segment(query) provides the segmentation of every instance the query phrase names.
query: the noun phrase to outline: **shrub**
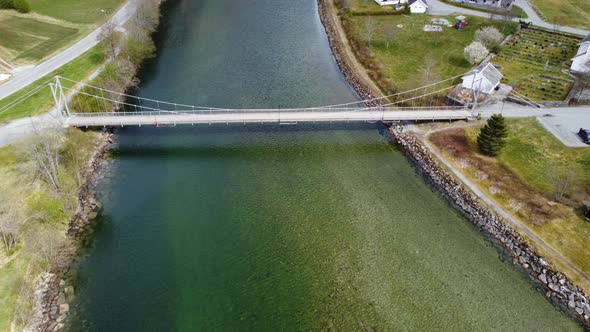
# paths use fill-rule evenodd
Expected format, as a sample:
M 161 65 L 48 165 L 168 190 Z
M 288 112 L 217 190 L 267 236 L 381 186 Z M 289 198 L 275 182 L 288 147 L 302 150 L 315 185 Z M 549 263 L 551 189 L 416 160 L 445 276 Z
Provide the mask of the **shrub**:
M 496 156 L 505 145 L 505 140 L 507 136 L 508 132 L 506 127 L 505 120 L 502 115 L 494 113 L 481 130 L 477 138 L 477 141 L 479 149 L 483 154 L 490 156 Z
M 474 64 L 476 64 L 482 61 L 489 53 L 488 49 L 480 42 L 476 41 L 474 41 L 464 49 L 464 53 L 465 57 L 469 63 Z
M 487 47 L 492 47 L 499 44 L 503 40 L 504 36 L 498 29 L 494 27 L 489 26 L 478 29 L 475 33 L 475 41 L 481 42 L 483 44 Z
M 30 5 L 28 1 L 29 0 L 14 0 L 14 9 L 21 13 L 26 13 L 30 12 Z
M 14 4 L 13 0 L 0 0 L 0 9 L 12 9 L 14 8 Z

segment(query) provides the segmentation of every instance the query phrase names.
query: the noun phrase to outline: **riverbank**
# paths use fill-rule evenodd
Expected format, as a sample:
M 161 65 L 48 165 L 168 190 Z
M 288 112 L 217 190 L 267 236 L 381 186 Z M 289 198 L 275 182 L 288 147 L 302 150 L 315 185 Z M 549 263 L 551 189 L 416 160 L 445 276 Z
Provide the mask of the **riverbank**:
M 108 149 L 113 142 L 111 131 L 105 130 L 99 137 L 95 151 L 89 161 L 84 183 L 80 190 L 78 198 L 79 203 L 75 213 L 68 225 L 67 235 L 76 245 L 74 250 L 68 249 L 62 250 L 58 261 L 52 266 L 50 270 L 41 276 L 37 287 L 36 296 L 37 301 L 35 311 L 33 324 L 26 331 L 58 331 L 64 328 L 64 322 L 70 311 L 69 302 L 74 295 L 74 280 L 70 272 L 79 254 L 80 245 L 91 232 L 94 220 L 101 205 L 97 200 L 94 190 L 98 182 L 104 175 L 106 171 Z
M 56 263 L 52 266 L 50 270 L 41 276 L 35 293 L 37 302 L 34 313 L 34 320 L 28 331 L 59 331 L 65 327 L 65 322 L 70 312 L 69 302 L 74 296 L 75 273 L 71 273 L 79 256 L 79 252 L 87 237 L 92 234 L 93 222 L 101 206 L 96 197 L 94 189 L 106 170 L 106 157 L 110 146 L 113 141 L 112 133 L 106 128 L 89 163 L 84 183 L 80 190 L 78 198 L 78 206 L 68 225 L 67 236 L 75 245 L 71 248 L 63 248 Z M 135 87 L 138 83 L 137 75 L 142 64 L 155 54 L 155 47 L 152 39 L 152 35 L 159 25 L 160 7 L 163 1 L 155 0 L 137 6 L 135 16 L 130 19 L 131 23 L 125 28 L 132 33 L 117 45 L 106 43 L 105 52 L 109 54 L 117 54 L 90 83 L 94 85 L 105 87 L 122 93 Z M 118 40 L 117 33 L 114 29 L 103 38 L 113 40 Z M 74 95 L 71 100 L 78 101 L 79 106 L 83 95 Z M 94 110 L 90 108 L 83 111 L 89 112 Z
M 403 148 L 409 158 L 426 178 L 469 220 L 500 249 L 508 257 L 527 274 L 538 290 L 543 292 L 548 300 L 557 307 L 566 312 L 587 328 L 590 327 L 590 302 L 584 292 L 561 273 L 557 271 L 541 258 L 525 241 L 520 235 L 509 226 L 496 214 L 483 204 L 440 166 L 425 147 L 413 136 L 396 127 L 392 127 L 388 130 L 394 142 Z
M 550 302 L 586 326 L 590 325 L 590 305 L 587 297 L 580 288 L 576 286 L 563 275 L 551 267 L 532 249 L 525 242 L 522 237 L 482 204 L 459 183 L 437 164 L 423 145 L 413 137 L 393 127 L 390 131 L 393 141 L 403 149 L 408 156 L 437 189 L 441 191 L 458 210 L 477 226 L 507 255 L 513 259 L 514 264 L 523 268 L 534 283 L 545 295 Z M 338 24 L 330 19 L 334 7 L 330 0 L 318 0 L 319 15 L 325 27 L 333 54 L 345 78 L 363 99 L 373 99 L 374 95 L 366 88 L 368 84 L 351 69 L 352 64 L 348 62 L 338 38 Z
M 325 30 L 332 53 L 341 72 L 348 83 L 356 92 L 359 96 L 361 100 L 372 100 L 368 102 L 365 102 L 366 106 L 378 106 L 382 102 L 377 98 L 384 98 L 383 94 L 376 84 L 372 81 L 359 63 L 355 60 L 355 56 L 348 44 L 346 34 L 342 29 L 338 21 L 334 21 L 339 19 L 337 12 L 332 0 L 317 0 L 318 10 L 320 19 Z

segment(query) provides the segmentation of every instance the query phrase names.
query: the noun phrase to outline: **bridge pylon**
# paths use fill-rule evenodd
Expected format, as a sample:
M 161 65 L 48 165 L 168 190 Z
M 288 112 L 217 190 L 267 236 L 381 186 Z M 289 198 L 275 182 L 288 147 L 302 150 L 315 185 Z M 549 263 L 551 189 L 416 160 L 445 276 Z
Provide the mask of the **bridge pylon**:
M 59 76 L 55 76 L 55 83 L 49 83 L 50 88 L 55 102 L 55 106 L 58 110 L 61 117 L 70 117 L 70 112 L 67 99 L 63 91 L 62 85 Z

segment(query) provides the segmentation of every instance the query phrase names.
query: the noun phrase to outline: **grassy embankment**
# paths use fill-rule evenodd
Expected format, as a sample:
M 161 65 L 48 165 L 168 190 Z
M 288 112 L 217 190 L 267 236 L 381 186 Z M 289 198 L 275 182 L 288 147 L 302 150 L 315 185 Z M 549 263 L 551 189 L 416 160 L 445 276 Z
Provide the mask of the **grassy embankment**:
M 575 27 L 590 30 L 590 2 L 583 0 L 532 0 L 533 7 L 542 18 L 549 23 L 558 25 Z
M 31 13 L 22 14 L 12 10 L 0 10 L 0 58 L 15 67 L 24 65 L 37 63 L 63 49 L 89 33 L 102 23 L 121 6 L 124 0 L 100 0 L 96 1 L 86 0 L 73 1 L 69 0 L 52 1 L 42 0 L 31 0 Z M 100 10 L 105 10 L 104 14 Z
M 478 153 L 476 140 L 480 126 L 446 130 L 433 134 L 430 139 L 441 152 L 448 159 L 465 175 L 498 204 L 522 222 L 532 231 L 581 270 L 590 276 L 590 250 L 587 244 L 590 237 L 590 223 L 585 221 L 581 215 L 581 206 L 590 203 L 590 150 L 583 148 L 567 148 L 547 131 L 534 119 L 507 119 L 510 131 L 505 148 L 497 158 L 486 157 Z M 532 243 L 547 260 L 590 293 L 590 281 L 579 277 L 547 252 Z
M 0 101 L 0 109 L 30 92 L 58 75 L 79 81 L 83 80 L 101 65 L 104 61 L 104 53 L 99 46 L 93 48 L 74 60 L 33 83 L 27 87 L 1 100 Z M 47 111 L 54 106 L 54 99 L 48 86 L 41 90 L 17 105 L 0 112 L 0 123 L 32 115 L 36 115 Z M 61 82 L 66 85 L 69 82 Z
M 33 307 L 35 283 L 40 273 L 47 270 L 59 257 L 63 242 L 67 247 L 68 241 L 65 237 L 65 230 L 78 205 L 78 194 L 86 176 L 86 166 L 94 150 L 99 133 L 85 133 L 76 129 L 68 129 L 65 135 L 46 134 L 0 149 L 0 179 L 2 188 L 9 188 L 0 192 L 0 239 L 11 239 L 0 244 L 0 331 L 9 330 L 12 323 L 21 328 L 27 325 Z M 116 32 L 110 38 L 114 39 L 120 52 L 116 58 L 105 65 L 105 69 L 92 83 L 108 86 L 112 90 L 121 92 L 138 82 L 134 78 L 139 67 L 144 60 L 154 54 L 155 49 L 151 36 L 159 21 L 159 1 L 143 1 L 127 27 L 130 33 L 124 39 Z M 88 65 L 101 63 L 107 54 L 112 54 L 107 42 L 62 69 L 61 73 L 72 78 L 76 75 L 85 76 L 90 70 Z M 10 116 L 39 112 L 38 108 L 45 107 L 50 97 L 49 92 L 45 95 L 40 95 L 39 100 L 34 100 Z M 57 167 L 44 167 L 48 163 Z
M 444 25 L 441 33 L 423 32 L 423 25 L 430 24 L 432 18 L 446 18 L 452 25 L 457 20 L 452 16 L 444 16 L 384 14 L 387 10 L 370 1 L 366 3 L 359 0 L 355 0 L 348 11 L 340 6 L 340 17 L 350 43 L 357 58 L 363 65 L 371 77 L 386 94 L 390 94 L 422 86 L 467 72 L 472 66 L 464 59 L 464 48 L 473 41 L 476 29 L 486 26 L 494 26 L 506 34 L 512 33 L 517 24 L 475 17 L 468 17 L 470 25 L 464 30 L 460 31 Z M 382 14 L 366 15 L 366 12 L 382 11 Z M 367 30 L 372 30 L 371 38 L 368 38 Z M 437 91 L 446 86 L 436 86 Z M 446 87 L 452 85 L 448 81 Z M 425 93 L 421 90 L 419 94 Z
M 85 168 L 92 153 L 99 134 L 91 132 L 84 132 L 69 128 L 59 145 L 59 166 L 60 190 L 56 191 L 46 182 L 30 154 L 35 148 L 40 146 L 39 140 L 47 137 L 38 137 L 10 146 L 0 148 L 0 185 L 2 189 L 0 200 L 0 236 L 4 239 L 8 233 L 13 233 L 17 245 L 7 250 L 3 242 L 0 247 L 0 331 L 10 331 L 10 326 L 14 322 L 17 328 L 22 328 L 27 322 L 33 306 L 35 282 L 40 273 L 47 270 L 56 258 L 57 249 L 67 243 L 65 233 L 68 221 L 74 213 L 77 205 L 78 192 L 84 177 Z

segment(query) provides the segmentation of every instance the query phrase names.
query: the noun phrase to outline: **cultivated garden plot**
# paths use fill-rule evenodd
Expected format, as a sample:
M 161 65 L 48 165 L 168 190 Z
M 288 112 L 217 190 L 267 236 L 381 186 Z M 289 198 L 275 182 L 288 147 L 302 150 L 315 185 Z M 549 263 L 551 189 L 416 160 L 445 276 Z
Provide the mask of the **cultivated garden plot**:
M 567 73 L 571 60 L 576 54 L 580 40 L 578 37 L 534 29 L 521 29 L 503 48 L 498 56 L 494 58 L 494 63 L 502 67 L 501 71 L 505 76 L 505 83 L 511 85 L 520 93 L 535 101 L 541 102 L 548 101 L 561 101 L 565 99 L 574 81 Z

